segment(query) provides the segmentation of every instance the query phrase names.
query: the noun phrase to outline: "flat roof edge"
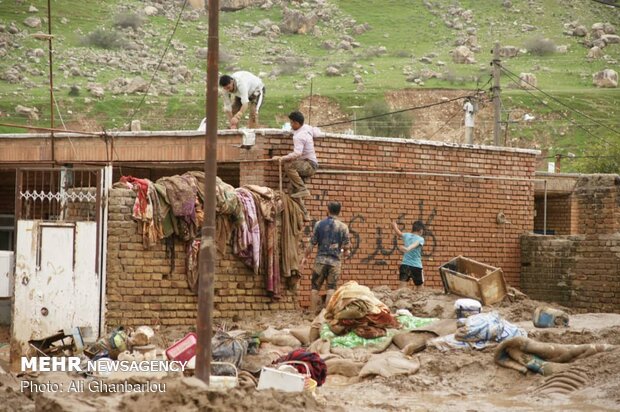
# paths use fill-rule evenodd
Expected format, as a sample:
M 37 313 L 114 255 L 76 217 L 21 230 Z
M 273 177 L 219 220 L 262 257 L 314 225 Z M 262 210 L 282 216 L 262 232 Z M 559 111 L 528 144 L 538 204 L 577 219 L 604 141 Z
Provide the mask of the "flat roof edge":
M 484 145 L 475 145 L 426 140 L 402 138 L 382 137 L 343 134 L 324 132 L 322 137 L 339 138 L 344 140 L 409 144 L 425 145 L 437 147 L 456 148 L 502 152 L 527 154 L 537 156 L 541 154 L 541 150 L 508 147 Z M 200 136 L 206 133 L 194 130 L 178 130 L 176 131 L 145 131 L 133 132 L 129 131 L 113 132 L 107 132 L 107 135 L 114 137 L 129 137 L 134 136 L 138 137 L 185 136 Z M 22 134 L 0 134 L 0 140 L 4 138 L 20 139 L 48 137 L 50 133 L 24 133 Z M 93 136 L 103 136 L 103 132 L 86 132 L 82 133 L 60 132 L 56 132 L 55 137 L 61 138 L 66 137 L 75 138 Z M 251 130 L 258 136 L 263 135 L 275 135 L 288 136 L 290 132 L 277 129 L 266 128 L 264 129 L 255 129 Z M 244 129 L 236 130 L 225 129 L 223 130 L 218 130 L 218 136 L 233 136 L 242 134 Z

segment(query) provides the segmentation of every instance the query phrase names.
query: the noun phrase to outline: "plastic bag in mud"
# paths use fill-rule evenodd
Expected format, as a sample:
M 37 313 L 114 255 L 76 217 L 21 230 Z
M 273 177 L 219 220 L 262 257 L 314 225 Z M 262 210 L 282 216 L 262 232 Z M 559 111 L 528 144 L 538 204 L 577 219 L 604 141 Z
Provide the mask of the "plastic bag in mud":
M 243 357 L 247 350 L 248 341 L 242 337 L 232 337 L 227 333 L 219 330 L 212 339 L 212 360 L 219 362 L 227 362 L 232 364 L 239 368 L 243 360 Z M 231 371 L 232 367 L 225 365 L 219 365 L 215 364 L 213 367 L 212 375 L 216 375 L 225 376 L 234 375 L 234 371 Z

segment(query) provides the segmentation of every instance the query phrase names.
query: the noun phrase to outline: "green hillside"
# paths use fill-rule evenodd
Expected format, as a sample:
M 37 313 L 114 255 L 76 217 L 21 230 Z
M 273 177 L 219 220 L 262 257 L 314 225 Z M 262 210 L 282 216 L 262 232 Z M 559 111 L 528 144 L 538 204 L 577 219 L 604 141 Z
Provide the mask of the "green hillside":
M 618 171 L 620 154 L 620 89 L 593 87 L 591 75 L 607 68 L 619 71 L 620 43 L 604 46 L 601 58 L 587 60 L 593 23 L 605 23 L 620 33 L 620 8 L 593 1 L 563 0 L 463 0 L 459 1 L 379 0 L 315 0 L 304 2 L 275 1 L 271 7 L 257 6 L 220 14 L 220 72 L 244 69 L 261 75 L 267 87 L 266 103 L 261 114 L 261 125 L 279 128 L 289 111 L 298 108 L 310 95 L 326 97 L 333 118 L 359 118 L 369 114 L 412 107 L 418 90 L 439 90 L 424 102 L 441 101 L 442 90 L 453 89 L 468 94 L 479 88 L 489 96 L 491 50 L 495 42 L 523 50 L 516 58 L 502 58 L 502 118 L 508 129 L 503 131 L 508 145 L 542 149 L 543 157 L 571 153 L 571 160 L 563 163 L 563 171 L 590 170 L 593 161 L 601 171 Z M 131 119 L 140 119 L 143 130 L 195 129 L 204 116 L 206 59 L 199 51 L 207 46 L 207 15 L 180 0 L 160 3 L 132 0 L 108 0 L 104 2 L 51 1 L 55 103 L 54 126 L 74 130 L 126 130 Z M 37 32 L 47 32 L 47 1 L 0 0 L 0 123 L 47 127 L 51 124 L 49 83 L 48 42 L 31 36 Z M 356 125 L 360 132 L 397 135 L 415 127 L 419 117 L 408 112 L 397 118 L 384 117 Z M 303 34 L 287 34 L 281 29 L 286 8 L 317 16 L 316 26 Z M 473 43 L 475 63 L 455 64 L 451 54 L 459 41 Z M 521 91 L 514 83 L 515 77 L 524 72 L 536 74 L 538 90 Z M 458 130 L 460 116 L 436 109 L 434 120 Z M 564 34 L 567 29 L 582 24 L 589 33 L 584 37 Z M 138 91 L 129 91 L 121 79 L 128 79 L 142 78 Z M 38 115 L 17 114 L 17 105 L 38 109 Z M 408 89 L 411 99 L 389 98 L 390 93 Z M 19 132 L 24 129 L 0 125 L 0 133 Z M 30 27 L 24 21 L 31 17 L 40 18 L 40 26 Z M 145 16 L 145 7 L 157 7 L 155 15 Z M 534 120 L 522 122 L 523 113 L 531 114 Z M 91 92 L 94 86 L 102 87 L 102 96 Z M 339 72 L 336 76 L 326 74 L 330 66 Z M 430 133 L 430 137 L 441 140 L 444 133 Z M 484 136 L 482 143 L 492 142 L 492 136 Z M 325 129 L 339 131 L 353 125 Z M 226 126 L 221 115 L 219 126 Z M 357 75 L 362 84 L 353 83 Z M 555 46 L 567 46 L 561 52 Z M 150 84 L 148 95 L 142 92 Z

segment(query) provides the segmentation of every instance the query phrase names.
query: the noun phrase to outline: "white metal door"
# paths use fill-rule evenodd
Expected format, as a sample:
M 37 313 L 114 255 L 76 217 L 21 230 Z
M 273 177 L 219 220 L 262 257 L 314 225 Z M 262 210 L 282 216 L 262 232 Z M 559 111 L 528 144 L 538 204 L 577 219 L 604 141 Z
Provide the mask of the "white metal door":
M 100 278 L 96 272 L 97 222 L 54 223 L 29 220 L 19 220 L 17 226 L 17 241 L 15 269 L 15 289 L 13 323 L 13 339 L 20 344 L 22 353 L 26 353 L 29 340 L 40 339 L 54 334 L 60 330 L 76 327 L 90 328 L 96 336 L 98 331 L 100 310 Z

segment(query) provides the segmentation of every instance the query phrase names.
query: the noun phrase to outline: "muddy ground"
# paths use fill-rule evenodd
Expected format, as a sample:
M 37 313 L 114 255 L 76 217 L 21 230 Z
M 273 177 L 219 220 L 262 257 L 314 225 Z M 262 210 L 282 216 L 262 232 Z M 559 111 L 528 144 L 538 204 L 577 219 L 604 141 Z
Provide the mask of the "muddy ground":
M 244 411 L 249 410 L 272 411 L 489 411 L 616 411 L 620 410 L 620 349 L 601 353 L 571 362 L 571 369 L 584 377 L 584 382 L 578 389 L 566 394 L 542 394 L 536 391 L 548 378 L 529 372 L 525 375 L 496 365 L 493 360 L 494 350 L 441 352 L 429 348 L 415 355 L 422 365 L 416 373 L 388 378 L 378 377 L 362 379 L 333 375 L 328 376 L 326 383 L 313 394 L 289 394 L 272 391 L 257 391 L 253 389 L 234 389 L 226 391 L 210 391 L 194 378 L 170 377 L 157 381 L 166 383 L 165 393 L 136 394 L 74 393 L 22 393 L 15 374 L 0 373 L 0 402 L 2 410 L 75 411 L 121 410 L 126 411 L 197 411 Z M 569 328 L 535 329 L 532 323 L 532 311 L 541 304 L 522 295 L 518 294 L 492 307 L 485 307 L 484 311 L 497 310 L 505 319 L 526 329 L 530 337 L 540 341 L 567 344 L 603 343 L 620 345 L 620 314 L 571 314 Z M 453 303 L 458 297 L 435 291 L 414 292 L 409 290 L 392 291 L 387 288 L 377 288 L 374 293 L 392 309 L 405 306 L 416 316 L 427 317 L 454 318 Z M 226 328 L 259 331 L 271 326 L 277 329 L 293 328 L 310 325 L 310 318 L 295 312 L 260 315 L 255 319 L 225 324 Z M 67 382 L 78 378 L 66 374 L 48 373 L 35 377 L 41 382 Z M 185 329 L 168 329 L 158 331 L 161 340 L 171 341 L 184 335 Z M 6 369 L 8 352 L 7 345 L 0 347 L 0 364 Z M 134 376 L 129 382 L 142 382 L 151 378 Z M 272 346 L 264 349 L 275 352 L 278 348 Z

